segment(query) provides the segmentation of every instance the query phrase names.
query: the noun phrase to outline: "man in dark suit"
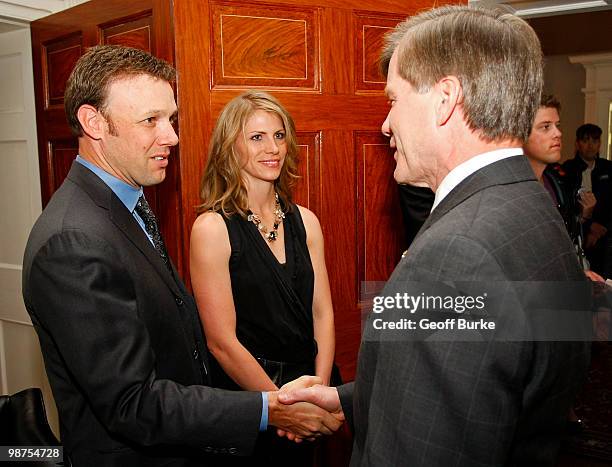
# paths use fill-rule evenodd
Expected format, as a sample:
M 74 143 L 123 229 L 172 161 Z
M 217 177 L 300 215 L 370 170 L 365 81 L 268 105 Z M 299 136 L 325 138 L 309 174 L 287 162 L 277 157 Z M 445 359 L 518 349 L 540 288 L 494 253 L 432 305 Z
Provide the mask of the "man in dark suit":
M 391 108 L 382 128 L 396 152 L 395 179 L 401 183 L 426 183 L 436 193 L 432 212 L 378 298 L 390 299 L 393 317 L 412 318 L 416 331 L 402 321 L 384 321 L 388 311 L 375 310 L 365 323 L 355 383 L 335 389 L 318 386 L 305 389 L 299 380 L 281 392 L 280 401 L 311 400 L 331 410 L 343 410 L 355 429 L 351 466 L 553 466 L 572 398 L 585 373 L 589 359 L 587 341 L 556 342 L 556 324 L 556 307 L 548 308 L 565 289 L 582 291 L 573 309 L 562 316 L 576 319 L 583 334 L 589 334 L 588 286 L 562 222 L 546 191 L 537 181 L 522 150 L 539 103 L 542 86 L 542 55 L 537 35 L 525 21 L 507 13 L 463 7 L 442 7 L 407 19 L 388 36 L 382 60 Z M 425 298 L 455 292 L 454 299 L 463 299 L 484 284 L 495 292 L 504 289 L 503 299 L 490 303 L 485 293 L 485 311 L 496 327 L 492 334 L 483 329 L 459 333 L 459 315 L 475 325 L 478 315 L 459 314 L 461 309 L 410 312 L 395 303 L 396 293 Z M 543 322 L 533 322 L 529 299 L 542 314 Z M 425 325 L 432 322 L 442 327 L 428 331 Z M 554 281 L 550 283 L 533 286 L 532 281 Z
M 585 252 L 593 270 L 598 273 L 608 277 L 612 276 L 612 265 L 605 259 L 610 253 L 606 251 L 611 248 L 612 237 L 609 233 L 612 216 L 612 162 L 599 156 L 601 142 L 602 129 L 596 125 L 588 123 L 579 127 L 576 131 L 576 153 L 574 158 L 567 161 L 562 166 L 567 175 L 572 190 L 575 195 L 580 191 L 579 197 L 584 193 L 591 194 L 596 200 L 596 204 L 591 216 L 585 218 L 583 223 Z
M 163 182 L 171 148 L 179 142 L 173 126 L 177 111 L 171 84 L 176 71 L 167 63 L 139 50 L 114 46 L 91 48 L 78 62 L 68 81 L 64 103 L 71 128 L 79 140 L 79 154 L 62 186 L 58 189 L 32 230 L 24 255 L 23 292 L 25 303 L 39 337 L 47 371 L 59 412 L 62 441 L 74 466 L 161 466 L 216 465 L 222 463 L 214 454 L 249 454 L 257 437 L 269 424 L 308 438 L 338 428 L 340 421 L 313 405 L 287 407 L 278 403 L 276 393 L 232 392 L 208 388 L 207 350 L 195 305 L 166 252 L 156 221 L 141 188 Z

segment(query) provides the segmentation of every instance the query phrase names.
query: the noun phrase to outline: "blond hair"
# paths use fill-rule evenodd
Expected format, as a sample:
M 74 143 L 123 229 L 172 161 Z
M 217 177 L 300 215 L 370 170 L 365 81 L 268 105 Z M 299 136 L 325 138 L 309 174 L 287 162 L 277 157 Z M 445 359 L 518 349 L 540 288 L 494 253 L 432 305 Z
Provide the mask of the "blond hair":
M 243 131 L 248 120 L 256 110 L 262 110 L 275 113 L 283 121 L 287 151 L 279 178 L 275 182 L 275 189 L 285 208 L 289 208 L 291 200 L 291 190 L 297 178 L 297 164 L 298 148 L 294 122 L 289 114 L 276 98 L 264 91 L 248 91 L 231 100 L 224 108 L 217 120 L 211 139 L 207 162 L 200 187 L 201 204 L 197 206 L 197 212 L 213 211 L 220 212 L 227 217 L 236 213 L 246 218 L 248 209 L 248 196 L 246 186 L 241 173 L 241 158 L 235 148 L 235 142 Z

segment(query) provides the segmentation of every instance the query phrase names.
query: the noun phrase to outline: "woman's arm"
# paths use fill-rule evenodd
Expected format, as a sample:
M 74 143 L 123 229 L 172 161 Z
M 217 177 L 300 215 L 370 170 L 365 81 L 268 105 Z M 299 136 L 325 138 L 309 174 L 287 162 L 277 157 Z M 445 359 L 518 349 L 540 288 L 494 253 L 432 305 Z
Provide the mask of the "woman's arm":
M 192 229 L 190 245 L 190 269 L 192 285 L 207 341 L 208 348 L 226 373 L 244 390 L 272 391 L 278 389 L 255 359 L 236 337 L 236 314 L 234 306 L 229 269 L 229 261 L 231 250 L 227 229 L 220 214 L 207 212 L 197 218 Z
M 333 363 L 335 348 L 334 316 L 330 289 L 324 254 L 324 242 L 320 224 L 314 213 L 304 207 L 298 206 L 303 219 L 307 237 L 307 244 L 314 271 L 314 282 L 313 311 L 314 336 L 318 346 L 318 352 L 315 362 L 315 374 L 323 379 L 323 384 L 328 385 L 330 378 Z

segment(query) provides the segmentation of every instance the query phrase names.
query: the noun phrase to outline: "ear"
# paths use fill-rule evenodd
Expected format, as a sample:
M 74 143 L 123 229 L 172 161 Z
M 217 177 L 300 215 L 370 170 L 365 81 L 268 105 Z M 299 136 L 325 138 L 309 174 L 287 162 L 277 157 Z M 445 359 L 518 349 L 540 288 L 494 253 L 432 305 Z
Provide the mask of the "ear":
M 440 126 L 445 125 L 449 120 L 455 111 L 458 104 L 462 103 L 463 99 L 463 95 L 461 83 L 457 77 L 452 75 L 450 76 L 446 76 L 439 80 L 435 85 L 436 111 L 436 123 Z
M 101 139 L 104 134 L 104 132 L 106 121 L 102 115 L 97 109 L 90 105 L 84 103 L 77 111 L 77 117 L 84 132 L 87 136 L 95 140 Z

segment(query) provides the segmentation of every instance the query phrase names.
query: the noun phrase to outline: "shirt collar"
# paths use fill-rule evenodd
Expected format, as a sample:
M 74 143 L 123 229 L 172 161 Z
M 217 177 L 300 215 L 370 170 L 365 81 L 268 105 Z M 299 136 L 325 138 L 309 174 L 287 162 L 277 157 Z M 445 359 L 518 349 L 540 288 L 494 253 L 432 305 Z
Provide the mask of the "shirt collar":
M 433 205 L 431 211 L 433 211 L 446 196 L 458 185 L 470 175 L 486 166 L 506 158 L 523 154 L 522 148 L 503 148 L 477 155 L 462 163 L 449 172 L 440 184 L 436 191 Z
M 139 198 L 143 193 L 142 187 L 137 189 L 105 171 L 101 168 L 84 159 L 79 155 L 76 156 L 76 161 L 93 172 L 95 174 L 109 187 L 122 202 L 130 212 L 133 212 Z

